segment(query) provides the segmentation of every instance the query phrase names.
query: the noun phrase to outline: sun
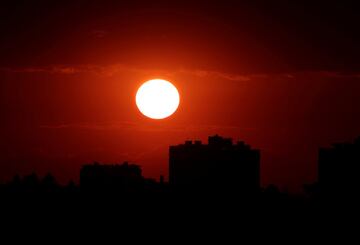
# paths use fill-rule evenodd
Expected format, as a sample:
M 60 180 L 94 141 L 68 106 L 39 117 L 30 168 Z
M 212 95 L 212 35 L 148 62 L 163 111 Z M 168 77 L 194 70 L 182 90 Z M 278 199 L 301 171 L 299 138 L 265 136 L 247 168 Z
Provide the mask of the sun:
M 154 79 L 146 82 L 141 85 L 136 94 L 136 104 L 141 113 L 146 116 L 153 119 L 163 119 L 170 116 L 176 111 L 178 107 L 180 102 L 180 98 L 179 93 L 177 89 L 173 84 L 168 81 L 160 79 Z

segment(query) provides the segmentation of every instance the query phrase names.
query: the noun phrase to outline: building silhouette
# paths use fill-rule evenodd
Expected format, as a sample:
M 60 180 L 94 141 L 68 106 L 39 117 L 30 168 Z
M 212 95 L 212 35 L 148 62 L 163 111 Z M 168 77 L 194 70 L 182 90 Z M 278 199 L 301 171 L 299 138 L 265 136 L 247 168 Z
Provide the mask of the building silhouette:
M 237 190 L 245 192 L 253 192 L 260 189 L 260 151 L 252 148 L 241 140 L 234 145 L 231 138 L 226 138 L 217 135 L 208 137 L 208 144 L 204 144 L 200 141 L 187 141 L 183 144 L 169 147 L 169 184 L 174 188 L 200 188 L 203 190 L 216 190 L 225 191 L 230 190 L 232 191 Z
M 329 148 L 319 148 L 318 169 L 318 175 L 319 187 L 322 194 L 329 195 L 336 197 L 340 195 L 351 195 L 355 193 L 359 193 L 360 181 L 359 177 L 360 165 L 360 136 L 352 143 L 338 143 L 334 144 Z
M 80 171 L 80 189 L 87 191 L 124 191 L 128 192 L 139 191 L 143 186 L 144 180 L 140 166 L 126 162 L 122 164 L 116 164 L 108 165 L 102 164 L 95 162 L 95 163 L 83 166 Z

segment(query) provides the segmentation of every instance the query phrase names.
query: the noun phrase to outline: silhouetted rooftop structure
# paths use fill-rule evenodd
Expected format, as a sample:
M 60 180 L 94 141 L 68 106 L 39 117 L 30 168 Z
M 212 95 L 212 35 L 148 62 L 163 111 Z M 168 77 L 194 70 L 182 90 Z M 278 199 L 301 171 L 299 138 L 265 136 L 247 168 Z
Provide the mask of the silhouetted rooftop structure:
M 319 152 L 318 167 L 318 176 L 320 191 L 324 194 L 330 194 L 335 196 L 340 195 L 344 195 L 356 193 L 359 193 L 360 181 L 359 182 L 360 159 L 360 138 L 358 138 L 352 143 L 338 143 L 334 144 L 329 148 L 320 148 Z
M 83 166 L 80 172 L 80 185 L 81 189 L 94 191 L 98 190 L 105 191 L 131 191 L 139 189 L 142 185 L 144 180 L 142 176 L 142 172 L 140 166 L 126 162 L 122 164 L 117 164 L 107 165 L 96 163 L 92 164 Z
M 198 140 L 193 142 L 189 140 L 182 144 L 174 146 L 170 146 L 169 151 L 169 183 L 174 187 L 197 187 L 209 189 L 219 188 L 223 190 L 230 189 L 238 189 L 244 191 L 254 191 L 259 189 L 260 185 L 260 151 L 252 148 L 248 145 L 241 141 L 234 144 L 231 138 L 224 138 L 218 135 L 208 137 L 208 144 L 203 144 Z

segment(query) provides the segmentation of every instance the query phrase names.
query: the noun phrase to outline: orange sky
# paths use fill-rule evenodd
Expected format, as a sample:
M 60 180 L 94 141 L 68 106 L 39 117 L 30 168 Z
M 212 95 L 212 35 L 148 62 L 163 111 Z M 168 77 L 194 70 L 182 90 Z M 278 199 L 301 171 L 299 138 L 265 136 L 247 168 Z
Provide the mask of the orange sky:
M 186 139 L 199 139 L 206 141 L 208 135 L 219 134 L 246 142 L 262 150 L 261 175 L 263 184 L 273 183 L 298 190 L 302 184 L 316 180 L 316 163 L 318 146 L 327 146 L 334 141 L 351 140 L 360 134 L 360 101 L 359 64 L 360 50 L 358 46 L 359 36 L 354 25 L 359 17 L 352 7 L 344 4 L 338 6 L 326 5 L 263 2 L 242 4 L 230 1 L 189 4 L 137 1 L 133 3 L 101 2 L 66 2 L 59 4 L 38 1 L 34 3 L 4 3 L 0 11 L 2 36 L 0 40 L 0 90 L 1 134 L 0 179 L 6 180 L 16 173 L 28 173 L 35 171 L 42 175 L 51 170 L 63 183 L 71 178 L 77 179 L 80 165 L 96 160 L 102 162 L 116 162 L 129 161 L 141 164 L 145 175 L 157 178 L 161 174 L 167 175 L 167 151 L 169 145 L 182 143 Z M 168 119 L 158 121 L 145 118 L 135 107 L 135 92 L 142 82 L 153 78 L 167 79 L 176 85 L 181 95 L 181 104 L 176 113 Z
M 100 68 L 113 71 L 100 73 L 92 67 L 33 68 L 28 70 L 3 71 L 2 76 L 10 81 L 1 91 L 6 91 L 6 104 L 2 102 L 3 110 L 7 108 L 7 115 L 2 122 L 4 139 L 2 162 L 10 163 L 4 174 L 8 176 L 17 172 L 30 172 L 35 170 L 43 174 L 49 171 L 54 172 L 61 179 L 66 180 L 71 177 L 76 179 L 81 165 L 92 161 L 113 162 L 131 161 L 142 165 L 146 176 L 157 177 L 161 174 L 167 175 L 167 151 L 169 145 L 181 143 L 187 139 L 200 139 L 206 142 L 208 135 L 218 134 L 244 140 L 253 146 L 262 150 L 262 179 L 264 183 L 285 183 L 292 186 L 302 181 L 310 181 L 316 178 L 316 166 L 317 148 L 339 140 L 350 139 L 358 129 L 352 114 L 358 109 L 351 105 L 358 99 L 359 87 L 358 83 L 351 83 L 357 77 L 325 73 L 302 73 L 267 75 L 244 75 L 228 74 L 212 71 L 187 70 L 159 71 L 119 66 Z M 139 85 L 144 81 L 159 73 L 174 83 L 178 88 L 181 95 L 181 105 L 174 115 L 164 120 L 154 120 L 144 117 L 137 109 L 135 103 L 135 94 Z M 351 86 L 344 86 L 342 82 L 347 80 Z M 341 96 L 341 101 L 336 100 L 334 95 Z M 338 120 L 340 114 L 343 120 Z

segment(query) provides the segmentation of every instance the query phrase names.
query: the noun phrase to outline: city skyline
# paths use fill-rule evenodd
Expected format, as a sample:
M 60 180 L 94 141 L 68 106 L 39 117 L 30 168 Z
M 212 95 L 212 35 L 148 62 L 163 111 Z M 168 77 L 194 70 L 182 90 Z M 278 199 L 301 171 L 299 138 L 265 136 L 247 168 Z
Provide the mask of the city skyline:
M 126 161 L 120 163 L 106 163 L 94 162 L 90 164 L 83 164 L 79 172 L 79 183 L 75 183 L 71 178 L 65 185 L 58 182 L 51 172 L 41 177 L 35 172 L 21 176 L 17 174 L 9 181 L 0 185 L 0 192 L 17 194 L 26 193 L 58 193 L 60 188 L 66 188 L 62 191 L 75 192 L 76 188 L 87 194 L 126 193 L 148 193 L 158 192 L 166 195 L 168 192 L 199 193 L 215 195 L 222 194 L 240 195 L 244 197 L 248 194 L 265 193 L 273 188 L 287 195 L 297 195 L 315 197 L 328 198 L 342 199 L 353 198 L 359 190 L 359 182 L 357 178 L 358 162 L 360 158 L 360 137 L 355 138 L 352 142 L 331 143 L 331 147 L 319 147 L 317 161 L 318 177 L 313 183 L 302 183 L 302 193 L 292 193 L 286 188 L 282 190 L 272 183 L 268 185 L 261 185 L 261 178 L 260 174 L 261 166 L 261 151 L 253 148 L 242 140 L 234 143 L 232 139 L 217 135 L 208 136 L 208 145 L 198 140 L 187 140 L 182 144 L 169 146 L 168 165 L 169 172 L 167 181 L 162 174 L 156 179 L 143 176 L 142 169 L 140 165 Z
M 43 0 L 15 1 L 0 2 L 0 114 L 0 182 L 6 182 L 16 174 L 24 175 L 35 172 L 42 176 L 50 171 L 61 184 L 71 179 L 79 182 L 79 171 L 83 164 L 95 161 L 111 163 L 127 160 L 141 165 L 144 177 L 157 178 L 162 174 L 167 180 L 168 166 L 168 147 L 188 139 L 206 141 L 208 136 L 217 134 L 242 140 L 261 151 L 261 186 L 274 184 L 282 190 L 287 189 L 292 192 L 301 192 L 303 183 L 313 183 L 318 177 L 318 149 L 336 142 L 350 141 L 360 134 L 360 60 L 359 9 L 356 1 L 270 1 L 150 1 L 141 0 L 127 1 L 73 1 L 51 2 Z M 141 85 L 152 79 L 168 80 L 178 90 L 179 100 L 176 93 L 171 97 L 174 101 L 171 116 L 158 120 L 144 116 L 136 103 L 136 95 Z M 160 103 L 156 110 L 169 103 Z

